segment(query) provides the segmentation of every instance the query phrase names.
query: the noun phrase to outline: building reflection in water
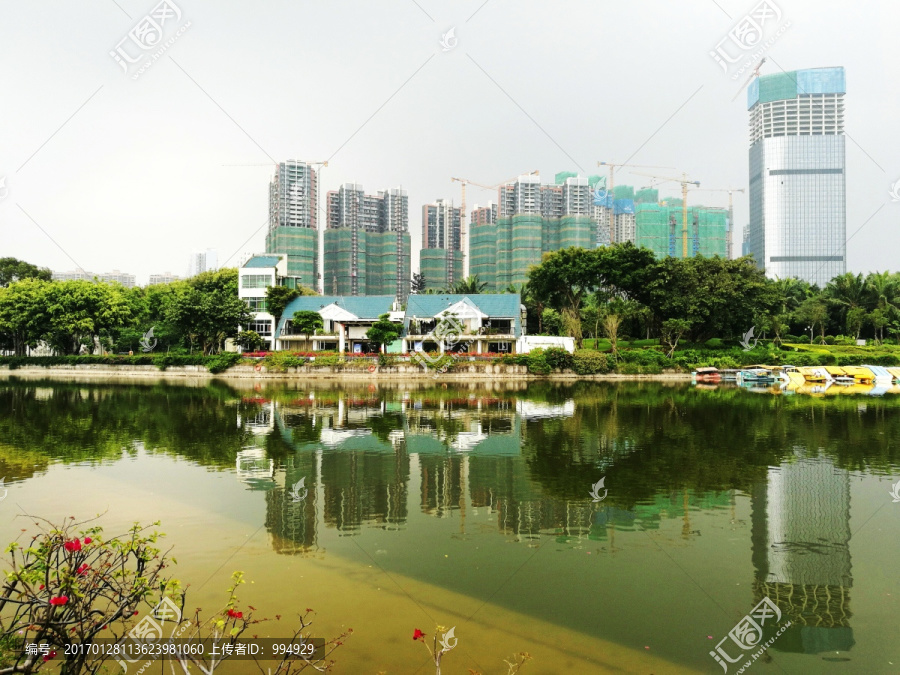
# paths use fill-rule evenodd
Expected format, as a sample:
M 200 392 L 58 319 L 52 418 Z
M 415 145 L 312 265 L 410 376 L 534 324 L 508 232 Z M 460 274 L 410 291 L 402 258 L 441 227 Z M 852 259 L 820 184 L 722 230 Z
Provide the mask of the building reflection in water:
M 523 443 L 553 443 L 555 436 L 530 436 L 550 424 L 565 424 L 576 416 L 575 400 L 543 402 L 506 397 L 463 395 L 458 398 L 398 395 L 392 400 L 374 395 L 331 392 L 302 396 L 288 403 L 260 402 L 258 413 L 243 420 L 256 444 L 240 452 L 238 477 L 261 490 L 268 479 L 267 526 L 277 551 L 291 554 L 317 551 L 316 526 L 323 524 L 346 536 L 358 533 L 363 525 L 400 530 L 409 518 L 411 476 L 417 477 L 419 511 L 437 518 L 460 511 L 460 533 L 465 533 L 467 508 L 495 515 L 497 530 L 525 542 L 549 534 L 571 540 L 614 541 L 616 531 L 657 529 L 664 518 L 684 518 L 684 537 L 692 532 L 689 519 L 691 510 L 733 506 L 733 492 L 659 494 L 628 509 L 590 502 L 588 480 L 584 480 L 583 495 L 563 496 L 548 494 L 547 486 L 537 481 L 532 467 L 523 454 Z M 636 451 L 632 438 L 606 436 L 603 440 L 604 471 Z M 592 448 L 601 446 L 600 439 L 583 430 L 572 432 Z M 300 501 L 291 496 L 291 489 L 303 478 L 309 494 Z M 274 443 L 284 456 L 271 467 L 266 462 Z
M 766 481 L 755 486 L 752 495 L 752 553 L 755 570 L 755 604 L 765 596 L 774 601 L 792 624 L 773 645 L 775 650 L 813 654 L 828 651 L 848 651 L 855 643 L 850 622 L 851 557 L 849 548 L 850 532 L 850 493 L 849 472 L 837 467 L 826 457 L 807 457 L 801 449 L 795 449 L 795 458 L 769 469 Z

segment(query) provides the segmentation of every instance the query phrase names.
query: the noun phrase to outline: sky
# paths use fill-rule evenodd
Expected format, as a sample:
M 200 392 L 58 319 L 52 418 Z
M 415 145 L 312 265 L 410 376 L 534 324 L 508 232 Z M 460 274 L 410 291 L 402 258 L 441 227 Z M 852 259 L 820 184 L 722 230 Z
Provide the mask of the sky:
M 596 174 L 598 160 L 671 168 L 616 170 L 615 184 L 649 185 L 651 180 L 631 170 L 700 180 L 702 188 L 748 188 L 748 117 L 743 86 L 750 72 L 725 71 L 711 54 L 718 46 L 731 56 L 765 53 L 761 74 L 839 65 L 846 69 L 847 197 L 848 270 L 855 272 L 900 269 L 900 136 L 895 132 L 900 91 L 888 78 L 900 58 L 900 4 L 884 0 L 854 7 L 831 0 L 776 0 L 768 2 L 760 29 L 764 39 L 751 46 L 720 42 L 749 15 L 760 17 L 759 3 L 741 0 L 553 1 L 517 0 L 299 0 L 251 4 L 229 0 L 155 0 L 0 1 L 0 253 L 56 270 L 128 271 L 144 284 L 151 273 L 185 274 L 191 251 L 216 248 L 220 265 L 236 265 L 243 254 L 264 251 L 269 185 L 277 160 L 328 161 L 321 173 L 322 195 L 346 182 L 360 182 L 368 193 L 400 185 L 409 192 L 414 270 L 421 241 L 421 206 L 438 198 L 461 200 L 453 175 L 491 186 L 536 169 L 547 184 L 559 170 Z M 747 193 L 735 193 L 735 250 L 740 253 L 741 229 L 748 221 Z M 694 203 L 726 207 L 726 192 L 700 191 L 688 197 Z M 466 207 L 496 199 L 496 193 L 470 186 Z M 659 183 L 660 196 L 680 196 L 678 183 Z M 140 30 L 155 15 L 162 35 Z M 140 54 L 151 59 L 149 67 L 126 63 Z

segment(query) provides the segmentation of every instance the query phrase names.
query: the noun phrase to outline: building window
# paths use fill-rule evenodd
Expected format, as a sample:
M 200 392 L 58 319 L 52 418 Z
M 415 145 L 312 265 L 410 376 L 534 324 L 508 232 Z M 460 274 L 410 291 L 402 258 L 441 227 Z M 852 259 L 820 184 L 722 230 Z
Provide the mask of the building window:
M 267 298 L 250 297 L 252 298 L 244 298 L 245 302 L 248 304 L 249 308 L 252 312 L 267 312 Z
M 269 275 L 242 275 L 241 280 L 241 287 L 245 289 L 267 288 L 272 285 L 272 277 Z
M 271 336 L 273 331 L 271 321 L 251 321 L 248 325 L 248 329 L 256 332 L 261 336 Z

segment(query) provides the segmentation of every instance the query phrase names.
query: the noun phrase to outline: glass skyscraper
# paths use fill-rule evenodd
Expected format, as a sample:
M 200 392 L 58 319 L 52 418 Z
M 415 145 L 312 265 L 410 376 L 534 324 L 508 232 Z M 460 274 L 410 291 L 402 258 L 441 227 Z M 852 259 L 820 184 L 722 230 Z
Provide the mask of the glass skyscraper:
M 762 76 L 754 80 L 748 90 L 748 108 L 750 115 L 749 183 L 750 219 L 747 243 L 749 251 L 770 278 L 796 277 L 822 287 L 832 278 L 846 272 L 846 197 L 844 111 L 845 75 L 842 67 L 801 70 Z

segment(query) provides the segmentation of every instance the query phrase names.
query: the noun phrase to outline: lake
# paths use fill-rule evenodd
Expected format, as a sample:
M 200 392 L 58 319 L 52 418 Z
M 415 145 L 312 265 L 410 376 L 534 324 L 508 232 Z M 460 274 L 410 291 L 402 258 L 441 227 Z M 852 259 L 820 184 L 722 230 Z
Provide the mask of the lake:
M 351 626 L 353 633 L 334 654 L 337 673 L 433 673 L 425 647 L 412 640 L 413 630 L 455 629 L 456 647 L 443 657 L 443 673 L 505 673 L 513 653 L 531 653 L 522 673 L 723 673 L 736 673 L 756 650 L 753 624 L 772 645 L 745 670 L 763 673 L 900 673 L 898 553 L 900 545 L 900 505 L 890 493 L 900 478 L 900 397 L 763 395 L 734 388 L 705 390 L 678 383 L 473 383 L 467 386 L 431 382 L 353 384 L 321 382 L 97 383 L 12 379 L 0 380 L 0 471 L 9 494 L 0 502 L 0 540 L 11 541 L 32 524 L 23 512 L 51 519 L 100 517 L 109 535 L 135 522 L 160 521 L 178 563 L 173 573 L 189 586 L 187 607 L 220 610 L 232 571 L 247 574 L 238 598 L 264 616 L 284 615 L 259 634 L 286 637 L 291 615 L 315 608 L 314 634 L 330 637 Z M 221 672 L 251 672 L 246 663 Z

